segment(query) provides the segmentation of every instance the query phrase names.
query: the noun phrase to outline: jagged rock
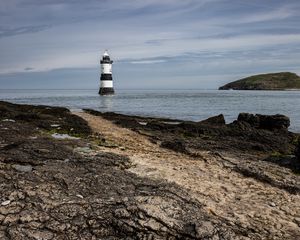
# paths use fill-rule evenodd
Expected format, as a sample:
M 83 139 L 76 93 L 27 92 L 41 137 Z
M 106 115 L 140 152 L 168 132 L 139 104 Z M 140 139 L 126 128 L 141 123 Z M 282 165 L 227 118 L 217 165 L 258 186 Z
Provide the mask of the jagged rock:
M 237 120 L 240 122 L 245 122 L 249 123 L 252 127 L 259 127 L 259 117 L 256 115 L 248 113 L 240 113 Z
M 225 123 L 225 119 L 223 114 L 219 114 L 221 115 L 214 116 L 200 122 L 199 123 L 209 124 L 214 125 L 224 125 Z
M 246 122 L 252 126 L 253 127 L 258 128 L 271 130 L 278 129 L 287 129 L 290 125 L 290 120 L 287 116 L 278 114 L 274 115 L 266 115 L 256 114 L 256 115 L 248 113 L 240 113 L 238 117 L 238 121 L 242 122 Z
M 290 119 L 286 116 L 278 114 L 274 115 L 258 115 L 260 120 L 260 128 L 269 129 L 287 129 L 290 125 Z

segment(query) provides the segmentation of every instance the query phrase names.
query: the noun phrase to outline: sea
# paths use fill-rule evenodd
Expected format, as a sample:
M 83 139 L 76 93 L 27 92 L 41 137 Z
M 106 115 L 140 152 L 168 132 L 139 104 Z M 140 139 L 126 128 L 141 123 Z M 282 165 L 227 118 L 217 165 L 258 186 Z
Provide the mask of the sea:
M 15 90 L 5 90 L 1 89 L 0 92 L 0 100 L 24 104 L 42 105 L 59 106 L 66 107 L 73 111 L 80 111 L 87 108 L 97 110 L 103 112 L 113 112 L 131 115 L 135 115 L 157 117 L 162 117 L 185 120 L 199 121 L 220 114 L 224 114 L 227 124 L 237 119 L 238 114 L 242 112 L 265 114 L 283 114 L 289 117 L 291 121 L 291 125 L 289 130 L 300 133 L 300 91 L 267 91 L 207 90 L 140 90 L 116 89 L 116 94 L 112 96 L 98 96 L 98 89 L 88 89 L 80 90 L 64 89 L 57 90 L 53 89 Z

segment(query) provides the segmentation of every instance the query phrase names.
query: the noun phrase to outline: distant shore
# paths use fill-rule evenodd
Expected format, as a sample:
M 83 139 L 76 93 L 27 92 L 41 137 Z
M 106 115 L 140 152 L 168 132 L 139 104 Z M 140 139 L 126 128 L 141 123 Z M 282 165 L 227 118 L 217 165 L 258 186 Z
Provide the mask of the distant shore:
M 223 86 L 220 87 L 219 90 L 231 90 L 229 89 L 238 90 L 267 90 L 271 91 L 276 90 L 296 90 L 296 91 L 300 89 L 300 78 L 297 74 L 289 72 L 281 72 L 277 73 L 271 73 L 255 75 L 238 80 L 228 83 Z

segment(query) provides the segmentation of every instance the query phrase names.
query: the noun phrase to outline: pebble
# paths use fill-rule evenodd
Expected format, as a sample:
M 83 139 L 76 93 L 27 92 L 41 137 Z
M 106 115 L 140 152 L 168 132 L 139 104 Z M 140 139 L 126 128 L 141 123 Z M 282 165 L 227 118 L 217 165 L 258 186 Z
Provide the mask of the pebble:
M 276 207 L 276 204 L 273 202 L 272 202 L 268 204 L 272 207 Z
M 283 227 L 282 226 L 280 223 L 276 223 L 278 224 L 275 224 L 275 228 L 278 230 L 279 230 Z
M 84 197 L 81 195 L 79 194 L 75 195 L 79 198 L 83 199 Z
M 9 200 L 7 200 L 1 203 L 2 206 L 6 206 L 10 204 L 12 202 Z

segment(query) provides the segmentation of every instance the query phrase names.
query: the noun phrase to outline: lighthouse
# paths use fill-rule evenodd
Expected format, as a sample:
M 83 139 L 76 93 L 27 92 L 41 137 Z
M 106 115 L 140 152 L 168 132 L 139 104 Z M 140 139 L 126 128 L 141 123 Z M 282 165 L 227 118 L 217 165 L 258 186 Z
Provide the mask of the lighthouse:
M 100 60 L 101 68 L 100 86 L 99 93 L 101 95 L 109 95 L 114 94 L 113 82 L 112 75 L 112 64 L 113 62 L 110 58 L 107 50 L 106 49 L 103 55 L 102 60 Z

